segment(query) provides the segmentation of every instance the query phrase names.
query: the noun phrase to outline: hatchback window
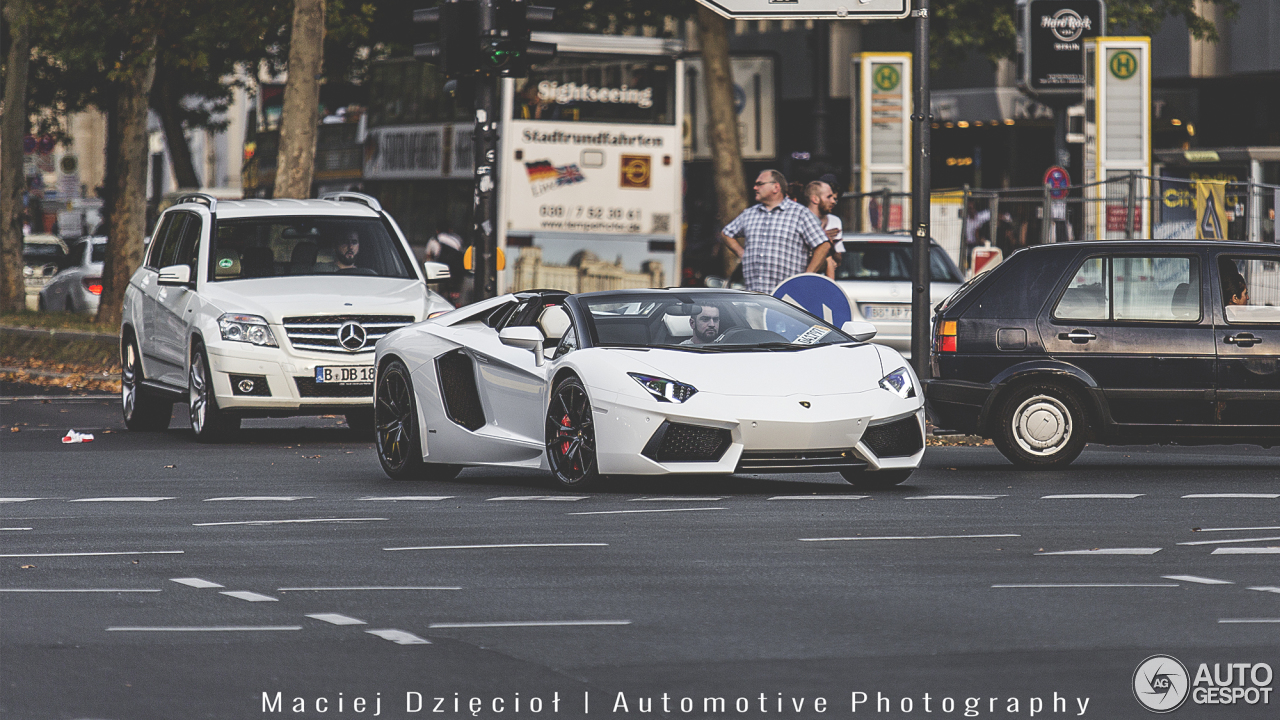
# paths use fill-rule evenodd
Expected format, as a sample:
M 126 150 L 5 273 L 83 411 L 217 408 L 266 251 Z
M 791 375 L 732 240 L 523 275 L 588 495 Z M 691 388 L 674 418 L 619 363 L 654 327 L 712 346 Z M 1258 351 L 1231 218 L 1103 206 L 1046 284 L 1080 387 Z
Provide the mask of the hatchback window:
M 1201 316 L 1201 286 L 1198 263 L 1193 257 L 1096 257 L 1088 259 L 1079 267 L 1055 309 L 1054 318 L 1076 320 L 1154 321 L 1198 321 Z
M 910 243 L 887 242 L 845 242 L 845 253 L 836 272 L 836 280 L 860 280 L 911 281 L 913 247 Z M 934 282 L 962 283 L 959 272 L 941 248 L 934 246 L 931 250 L 931 277 Z
M 106 257 L 107 247 L 106 243 L 91 243 L 91 257 L 90 262 L 95 263 L 104 262 Z
M 210 279 L 216 281 L 303 275 L 361 275 L 411 279 L 415 278 L 409 258 L 404 254 L 399 242 L 379 219 L 338 217 L 264 218 L 219 220 L 210 251 Z
M 1280 323 L 1280 261 L 1272 259 L 1222 258 L 1220 262 L 1221 283 L 1225 316 L 1229 323 Z
M 1104 320 L 1109 318 L 1109 302 L 1108 287 L 1104 272 L 1105 258 L 1088 258 L 1077 270 L 1054 311 L 1054 317 L 1061 319 Z

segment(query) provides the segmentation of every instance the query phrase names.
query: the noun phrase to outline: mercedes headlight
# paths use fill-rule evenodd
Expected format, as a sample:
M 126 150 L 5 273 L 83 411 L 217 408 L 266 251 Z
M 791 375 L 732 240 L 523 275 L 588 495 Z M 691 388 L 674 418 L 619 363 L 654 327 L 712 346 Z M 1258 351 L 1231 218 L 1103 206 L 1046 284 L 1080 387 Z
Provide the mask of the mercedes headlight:
M 656 399 L 661 402 L 683 403 L 698 391 L 693 386 L 677 382 L 669 379 L 635 373 L 627 373 Z
M 264 318 L 254 315 L 227 313 L 218 318 L 218 323 L 223 341 L 243 342 L 261 346 L 267 346 L 274 347 L 278 346 L 273 334 Z
M 883 377 L 879 382 L 880 387 L 891 392 L 904 399 L 912 398 L 916 396 L 916 390 L 909 370 L 905 367 L 894 371 Z

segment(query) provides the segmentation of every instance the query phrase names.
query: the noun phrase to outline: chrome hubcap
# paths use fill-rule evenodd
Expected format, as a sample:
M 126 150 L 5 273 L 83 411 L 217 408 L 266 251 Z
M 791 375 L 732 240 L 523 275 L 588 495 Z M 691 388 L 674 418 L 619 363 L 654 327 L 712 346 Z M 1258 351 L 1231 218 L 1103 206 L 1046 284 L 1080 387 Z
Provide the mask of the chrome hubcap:
M 1074 428 L 1070 412 L 1063 402 L 1054 396 L 1038 395 L 1025 400 L 1013 415 L 1012 425 L 1013 435 L 1021 450 L 1037 456 L 1049 456 L 1061 451 L 1072 438 Z

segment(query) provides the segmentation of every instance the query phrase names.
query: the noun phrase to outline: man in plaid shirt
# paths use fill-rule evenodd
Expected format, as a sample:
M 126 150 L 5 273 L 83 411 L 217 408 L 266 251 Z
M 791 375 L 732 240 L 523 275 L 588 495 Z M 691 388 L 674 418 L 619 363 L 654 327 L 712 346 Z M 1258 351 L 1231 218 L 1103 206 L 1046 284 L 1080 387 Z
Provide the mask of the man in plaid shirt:
M 760 203 L 745 210 L 722 230 L 722 241 L 743 260 L 743 272 L 748 291 L 769 293 L 785 279 L 801 272 L 813 272 L 824 263 L 829 248 L 828 239 L 816 217 L 804 206 L 786 197 L 787 180 L 779 171 L 765 170 L 758 177 L 754 185 L 756 199 Z M 744 237 L 746 249 L 737 241 L 737 237 Z

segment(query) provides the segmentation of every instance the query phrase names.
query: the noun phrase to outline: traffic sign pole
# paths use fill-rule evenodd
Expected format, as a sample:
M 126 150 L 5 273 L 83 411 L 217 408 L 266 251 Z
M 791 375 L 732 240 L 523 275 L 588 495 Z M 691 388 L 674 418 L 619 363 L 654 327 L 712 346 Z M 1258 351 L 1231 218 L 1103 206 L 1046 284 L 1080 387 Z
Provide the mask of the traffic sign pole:
M 912 65 L 915 94 L 913 105 L 914 147 L 912 167 L 912 199 L 914 263 L 913 274 L 911 361 L 918 377 L 927 378 L 931 376 L 930 368 L 931 288 L 931 171 L 930 160 L 931 100 L 929 68 L 929 0 L 916 0 L 915 21 L 915 54 Z

